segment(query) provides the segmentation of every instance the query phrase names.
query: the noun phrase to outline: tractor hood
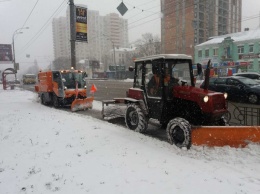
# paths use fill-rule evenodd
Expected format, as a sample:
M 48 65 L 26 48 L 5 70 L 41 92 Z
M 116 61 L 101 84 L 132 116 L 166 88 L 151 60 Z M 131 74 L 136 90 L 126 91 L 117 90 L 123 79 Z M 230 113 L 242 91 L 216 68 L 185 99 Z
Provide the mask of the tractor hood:
M 199 105 L 201 108 L 203 112 L 209 112 L 224 111 L 228 112 L 227 109 L 226 100 L 223 93 L 206 90 L 199 88 L 191 86 L 175 86 L 173 90 L 174 97 L 177 98 L 184 100 L 191 101 Z

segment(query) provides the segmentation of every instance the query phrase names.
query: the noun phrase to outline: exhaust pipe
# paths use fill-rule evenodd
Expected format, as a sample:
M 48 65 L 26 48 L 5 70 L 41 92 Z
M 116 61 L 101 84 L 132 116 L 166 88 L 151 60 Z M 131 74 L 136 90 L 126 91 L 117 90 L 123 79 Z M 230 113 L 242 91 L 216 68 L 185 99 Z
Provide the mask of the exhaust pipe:
M 211 60 L 209 60 L 207 64 L 207 67 L 205 73 L 204 88 L 204 90 L 208 90 L 209 84 L 209 80 L 210 70 L 210 66 Z

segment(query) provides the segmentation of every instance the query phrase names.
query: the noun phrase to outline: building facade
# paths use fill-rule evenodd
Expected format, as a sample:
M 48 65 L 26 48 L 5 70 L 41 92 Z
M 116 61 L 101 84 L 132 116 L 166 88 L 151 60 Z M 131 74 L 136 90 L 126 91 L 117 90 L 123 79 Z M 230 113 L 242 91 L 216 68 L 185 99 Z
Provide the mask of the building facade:
M 229 34 L 214 37 L 210 40 L 196 46 L 195 49 L 195 63 L 200 63 L 205 67 L 209 59 L 211 60 L 215 75 L 228 75 L 238 72 L 260 72 L 260 27 L 258 29 Z M 228 74 L 228 70 L 233 72 Z
M 194 56 L 194 47 L 199 44 L 208 40 L 209 37 L 213 36 L 217 36 L 241 31 L 241 0 L 171 0 L 161 0 L 161 10 L 163 14 L 161 21 L 161 29 L 162 51 L 164 53 L 182 53 Z
M 69 50 L 68 45 L 69 47 L 67 36 L 67 23 L 66 17 L 61 17 L 59 18 L 54 18 L 52 22 L 52 31 L 54 56 L 55 59 L 63 57 L 67 57 L 69 54 Z

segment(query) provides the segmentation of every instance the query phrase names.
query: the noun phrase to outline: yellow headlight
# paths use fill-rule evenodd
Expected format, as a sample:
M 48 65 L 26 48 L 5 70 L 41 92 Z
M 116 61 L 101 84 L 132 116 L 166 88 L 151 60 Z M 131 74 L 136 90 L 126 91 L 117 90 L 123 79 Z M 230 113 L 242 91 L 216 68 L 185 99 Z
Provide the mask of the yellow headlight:
M 228 95 L 227 93 L 224 93 L 224 98 L 227 99 Z
M 203 98 L 203 100 L 205 103 L 208 102 L 209 98 L 210 97 L 206 96 Z

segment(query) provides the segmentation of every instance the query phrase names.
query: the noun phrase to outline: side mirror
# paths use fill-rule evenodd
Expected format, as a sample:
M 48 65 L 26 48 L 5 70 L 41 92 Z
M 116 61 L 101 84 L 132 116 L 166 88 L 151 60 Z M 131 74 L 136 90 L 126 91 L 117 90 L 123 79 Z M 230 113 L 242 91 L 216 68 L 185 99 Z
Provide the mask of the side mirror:
M 131 66 L 129 66 L 129 70 L 130 72 L 134 71 L 134 68 Z

